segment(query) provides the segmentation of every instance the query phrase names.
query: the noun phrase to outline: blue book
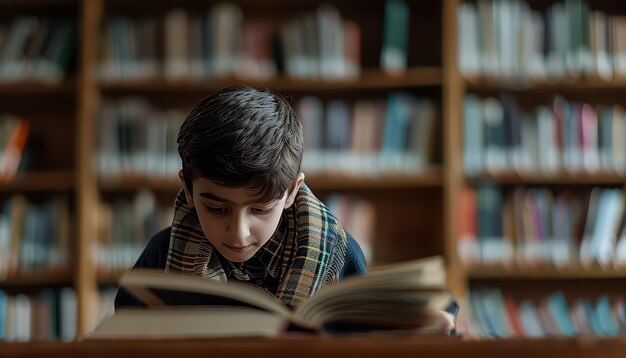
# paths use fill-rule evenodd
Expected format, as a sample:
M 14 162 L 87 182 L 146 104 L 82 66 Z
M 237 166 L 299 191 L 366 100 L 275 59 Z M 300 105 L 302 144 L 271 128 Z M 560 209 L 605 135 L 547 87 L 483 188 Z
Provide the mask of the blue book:
M 464 129 L 463 148 L 463 164 L 466 175 L 473 176 L 481 174 L 483 170 L 483 144 L 484 121 L 482 108 L 482 101 L 479 97 L 470 94 L 465 96 L 463 112 L 464 117 L 463 122 Z
M 562 292 L 555 292 L 548 297 L 548 304 L 549 310 L 554 319 L 558 329 L 563 335 L 568 336 L 573 336 L 578 333 L 571 319 L 570 312 L 567 302 Z
M 332 152 L 339 152 L 348 150 L 351 145 L 351 137 L 352 132 L 350 118 L 350 110 L 345 102 L 336 100 L 329 102 L 326 113 L 326 129 L 327 147 L 326 149 Z
M 543 337 L 546 335 L 545 330 L 541 323 L 536 305 L 530 300 L 525 300 L 519 304 L 519 308 L 520 316 L 524 330 L 524 331 L 528 337 Z
M 398 169 L 402 168 L 402 162 L 404 151 L 406 144 L 406 133 L 408 128 L 409 110 L 407 95 L 400 93 L 391 93 L 388 98 L 387 108 L 385 118 L 381 148 L 381 167 L 389 169 Z
M 485 300 L 486 292 L 483 290 L 475 290 L 470 293 L 470 301 L 472 305 L 474 312 L 482 331 L 484 332 L 489 336 L 499 336 L 499 331 L 496 323 L 493 316 L 489 314 Z
M 596 317 L 598 318 L 598 323 L 601 329 L 605 335 L 611 336 L 615 336 L 619 335 L 619 328 L 612 313 L 611 304 L 608 295 L 605 294 L 600 297 L 596 303 L 595 310 Z
M 591 329 L 593 333 L 599 336 L 603 336 L 604 334 L 600 320 L 596 313 L 594 305 L 589 299 L 582 299 L 581 302 L 584 309 L 588 324 Z
M 6 294 L 3 290 L 0 289 L 0 341 L 2 341 L 6 340 L 7 336 L 6 327 L 6 321 L 8 305 L 8 298 Z
M 508 337 L 513 335 L 513 329 L 509 321 L 502 293 L 499 289 L 488 289 L 483 296 L 483 301 L 484 309 L 499 337 Z

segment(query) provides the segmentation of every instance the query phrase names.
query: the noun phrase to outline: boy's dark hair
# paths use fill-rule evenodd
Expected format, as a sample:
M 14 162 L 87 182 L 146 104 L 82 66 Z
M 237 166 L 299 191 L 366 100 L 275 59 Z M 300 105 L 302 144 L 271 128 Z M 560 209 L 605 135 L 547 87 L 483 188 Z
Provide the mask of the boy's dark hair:
M 209 179 L 222 186 L 259 188 L 259 199 L 265 201 L 281 198 L 287 189 L 292 189 L 300 172 L 303 152 L 303 141 L 302 126 L 294 110 L 284 99 L 268 90 L 258 90 L 246 87 L 236 86 L 219 90 L 196 103 L 182 125 L 177 140 L 179 153 L 182 160 L 184 181 L 189 191 L 192 191 L 192 181 L 200 177 Z

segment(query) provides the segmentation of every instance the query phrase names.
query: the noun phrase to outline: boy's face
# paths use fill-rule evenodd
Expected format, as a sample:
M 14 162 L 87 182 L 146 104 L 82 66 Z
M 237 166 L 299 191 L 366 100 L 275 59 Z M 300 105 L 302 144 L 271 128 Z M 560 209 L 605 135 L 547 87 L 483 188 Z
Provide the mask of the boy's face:
M 204 234 L 212 245 L 228 260 L 237 263 L 247 261 L 269 240 L 274 233 L 280 221 L 283 210 L 287 208 L 293 204 L 297 192 L 305 176 L 301 173 L 293 191 L 286 191 L 280 199 L 267 202 L 259 201 L 255 189 L 243 187 L 229 187 L 221 186 L 206 178 L 198 178 L 193 181 L 193 196 L 189 192 L 183 182 L 187 203 L 195 208 Z

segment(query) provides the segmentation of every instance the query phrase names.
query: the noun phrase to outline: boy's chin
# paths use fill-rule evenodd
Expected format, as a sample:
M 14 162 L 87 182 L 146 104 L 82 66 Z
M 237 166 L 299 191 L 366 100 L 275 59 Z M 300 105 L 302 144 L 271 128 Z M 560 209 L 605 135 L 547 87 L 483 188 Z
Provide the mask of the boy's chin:
M 234 250 L 227 247 L 220 247 L 218 250 L 222 256 L 228 260 L 233 263 L 242 263 L 248 260 L 253 257 L 258 250 L 256 247 L 252 247 L 252 246 L 241 252 L 237 252 L 237 250 Z

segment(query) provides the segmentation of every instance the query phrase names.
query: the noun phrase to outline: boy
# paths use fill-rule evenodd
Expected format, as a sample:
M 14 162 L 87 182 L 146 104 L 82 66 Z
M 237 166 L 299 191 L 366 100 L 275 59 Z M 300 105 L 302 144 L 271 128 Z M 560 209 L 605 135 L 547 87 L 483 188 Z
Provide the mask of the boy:
M 295 112 L 285 100 L 270 92 L 241 87 L 230 87 L 216 92 L 197 103 L 182 125 L 177 140 L 183 167 L 179 174 L 183 188 L 176 198 L 173 225 L 152 238 L 134 266 L 154 268 L 200 276 L 210 279 L 248 281 L 270 292 L 291 308 L 314 293 L 322 286 L 335 283 L 345 276 L 366 273 L 364 256 L 356 241 L 348 235 L 327 207 L 318 200 L 304 184 L 304 174 L 300 171 L 303 152 L 302 127 Z M 141 305 L 130 295 L 121 289 L 116 296 L 115 307 Z
M 230 87 L 216 92 L 197 103 L 182 125 L 177 140 L 183 167 L 179 174 L 183 188 L 176 198 L 174 219 L 171 227 L 155 235 L 150 241 L 134 267 L 156 268 L 199 276 L 210 279 L 247 281 L 268 291 L 292 309 L 325 285 L 333 284 L 345 276 L 366 273 L 364 256 L 358 244 L 343 228 L 326 206 L 317 199 L 304 183 L 304 174 L 300 171 L 303 152 L 302 127 L 295 112 L 285 100 L 270 92 L 242 87 Z M 115 299 L 115 307 L 142 305 L 121 288 Z M 454 302 L 448 311 L 453 315 L 441 312 L 451 321 L 448 330 L 453 330 L 457 306 Z

